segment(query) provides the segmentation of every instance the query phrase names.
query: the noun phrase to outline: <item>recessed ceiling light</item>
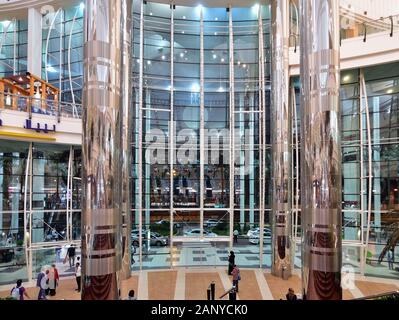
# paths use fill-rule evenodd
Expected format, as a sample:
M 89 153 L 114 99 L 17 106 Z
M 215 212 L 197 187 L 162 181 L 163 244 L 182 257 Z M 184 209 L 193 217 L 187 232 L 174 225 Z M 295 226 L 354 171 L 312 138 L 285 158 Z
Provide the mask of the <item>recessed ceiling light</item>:
M 216 59 L 217 57 L 217 55 L 215 54 L 213 54 L 213 59 Z
M 152 16 L 153 14 L 151 11 L 149 15 Z
M 393 89 L 388 89 L 387 92 L 388 94 L 392 94 L 393 93 Z
M 186 19 L 186 16 L 181 17 L 184 19 Z
M 163 59 L 161 60 L 165 60 L 165 56 L 163 54 L 161 58 Z
M 350 75 L 347 75 L 343 77 L 343 81 L 346 82 L 350 80 Z

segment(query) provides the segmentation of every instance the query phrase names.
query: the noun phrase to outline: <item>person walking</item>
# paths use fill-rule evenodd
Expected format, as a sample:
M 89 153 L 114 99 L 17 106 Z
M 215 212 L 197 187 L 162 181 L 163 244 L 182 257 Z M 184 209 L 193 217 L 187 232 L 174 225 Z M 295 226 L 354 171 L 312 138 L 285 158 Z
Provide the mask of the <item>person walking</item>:
M 394 270 L 394 252 L 392 248 L 388 250 L 388 265 L 390 270 Z
M 37 277 L 37 281 L 36 286 L 39 287 L 38 300 L 47 300 L 46 295 L 46 291 L 48 283 L 48 278 L 49 270 L 44 268 L 43 268 L 41 272 L 39 273 Z
M 77 289 L 75 289 L 75 291 L 80 292 L 81 290 L 81 270 L 80 263 L 76 263 L 75 271 L 75 275 L 77 284 Z
M 26 297 L 29 299 L 30 299 L 29 295 L 28 295 L 26 290 L 22 285 L 22 281 L 20 278 L 18 281 L 17 279 L 16 285 L 11 291 L 11 297 L 15 300 L 24 300 L 24 297 Z
M 235 265 L 234 266 L 232 271 L 233 279 L 233 285 L 235 288 L 235 292 L 239 293 L 239 288 L 238 284 L 241 279 L 240 272 L 239 268 Z
M 50 296 L 55 296 L 56 294 L 56 287 L 58 286 L 59 280 L 59 274 L 55 264 L 52 264 L 52 267 L 49 273 L 49 286 Z
M 228 275 L 231 275 L 235 264 L 235 255 L 233 251 L 230 251 L 230 255 L 228 257 L 228 264 L 229 262 L 228 269 Z
M 238 243 L 238 238 L 239 232 L 236 228 L 233 232 L 234 243 Z
M 75 264 L 75 249 L 74 244 L 71 244 L 67 251 L 67 256 L 69 259 L 69 263 L 71 269 Z

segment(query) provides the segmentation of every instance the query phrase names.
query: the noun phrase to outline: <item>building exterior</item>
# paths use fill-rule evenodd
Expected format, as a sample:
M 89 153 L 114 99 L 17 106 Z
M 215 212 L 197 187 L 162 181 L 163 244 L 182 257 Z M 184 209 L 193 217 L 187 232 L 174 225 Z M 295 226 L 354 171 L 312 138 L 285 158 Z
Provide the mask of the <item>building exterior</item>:
M 132 0 L 131 69 L 131 167 L 130 183 L 132 270 L 225 266 L 229 250 L 241 252 L 236 261 L 242 267 L 271 269 L 274 233 L 273 222 L 273 156 L 272 75 L 272 12 L 270 1 L 232 1 L 229 6 L 223 1 L 204 1 L 200 7 L 193 1 L 178 2 Z M 82 231 L 82 121 L 84 89 L 84 17 L 87 5 L 74 1 L 55 1 L 51 4 L 28 6 L 14 0 L 14 5 L 0 3 L 0 77 L 8 77 L 29 72 L 60 89 L 60 103 L 48 99 L 45 110 L 41 104 L 29 111 L 26 105 L 40 101 L 40 96 L 35 98 L 17 97 L 17 109 L 12 108 L 13 93 L 6 91 L 0 93 L 0 186 L 0 285 L 20 279 L 34 279 L 42 266 L 56 262 L 64 275 L 74 271 L 62 260 L 70 243 L 76 244 L 80 255 Z M 379 19 L 359 19 L 367 8 L 351 11 L 346 0 L 340 6 L 340 47 L 339 132 L 341 159 L 342 204 L 339 208 L 342 240 L 342 272 L 397 278 L 399 273 L 388 269 L 387 256 L 377 265 L 382 251 L 399 224 L 398 131 L 399 99 L 399 40 L 398 17 Z M 291 160 L 289 170 L 289 237 L 292 243 L 290 264 L 293 269 L 302 268 L 301 249 L 301 160 L 303 143 L 300 119 L 304 116 L 300 103 L 301 78 L 300 73 L 301 32 L 298 18 L 301 14 L 298 1 L 288 1 L 289 32 L 287 56 L 289 128 L 288 147 Z M 36 124 L 55 126 L 55 132 L 37 129 Z M 34 127 L 24 128 L 27 119 L 31 119 Z M 351 8 L 359 8 L 364 2 L 356 1 Z M 233 235 L 236 230 L 239 234 L 236 242 Z

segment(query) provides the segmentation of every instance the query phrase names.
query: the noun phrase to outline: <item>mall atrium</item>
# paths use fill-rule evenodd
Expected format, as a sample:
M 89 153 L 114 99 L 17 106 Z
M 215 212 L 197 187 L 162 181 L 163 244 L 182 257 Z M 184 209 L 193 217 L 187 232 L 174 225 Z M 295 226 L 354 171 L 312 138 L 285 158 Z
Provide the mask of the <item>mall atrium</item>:
M 58 296 L 68 299 L 115 300 L 134 287 L 139 300 L 176 299 L 206 299 L 210 283 L 215 283 L 217 299 L 232 288 L 231 277 L 227 274 L 230 250 L 235 252 L 235 263 L 243 275 L 238 295 L 241 300 L 279 300 L 291 286 L 300 298 L 312 300 L 335 300 L 360 298 L 399 290 L 399 56 L 399 0 L 101 0 L 0 0 L 0 297 L 5 297 L 20 278 L 36 297 L 36 277 L 42 269 L 55 263 L 61 278 Z M 67 251 L 73 244 L 82 264 L 82 293 L 75 293 L 75 265 L 67 262 Z

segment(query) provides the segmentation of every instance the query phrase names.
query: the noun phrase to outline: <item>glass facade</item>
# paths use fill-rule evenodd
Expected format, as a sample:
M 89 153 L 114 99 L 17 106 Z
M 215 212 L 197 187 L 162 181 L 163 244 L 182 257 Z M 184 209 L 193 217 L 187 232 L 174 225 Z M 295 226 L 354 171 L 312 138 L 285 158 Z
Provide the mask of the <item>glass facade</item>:
M 269 7 L 230 8 L 209 8 L 176 6 L 173 10 L 169 5 L 134 1 L 133 64 L 135 119 L 133 146 L 134 163 L 133 174 L 134 193 L 133 210 L 134 230 L 143 229 L 142 246 L 134 234 L 137 246 L 136 267 L 141 256 L 143 267 L 163 267 L 193 265 L 199 260 L 204 264 L 225 264 L 224 259 L 231 242 L 233 227 L 242 235 L 246 235 L 249 229 L 258 227 L 260 222 L 260 178 L 264 168 L 260 166 L 260 155 L 267 147 L 265 142 L 260 142 L 260 119 L 269 107 L 268 92 L 265 106 L 259 102 L 259 90 L 269 90 L 260 86 L 260 80 L 263 75 L 269 83 Z M 214 258 L 187 255 L 187 240 L 195 241 L 203 238 L 214 252 L 223 252 L 223 257 L 214 254 Z M 255 245 L 246 241 L 237 245 L 242 249 L 246 249 L 250 258 L 240 265 L 259 266 L 259 240 Z M 154 248 L 148 238 L 157 235 L 168 238 L 168 245 Z M 265 74 L 260 70 L 260 50 L 265 51 Z M 263 30 L 263 40 L 259 35 L 259 30 Z M 234 132 L 234 141 L 229 132 Z
M 380 256 L 389 239 L 398 228 L 399 216 L 397 208 L 397 192 L 398 170 L 396 150 L 398 143 L 397 137 L 398 77 L 399 63 L 388 64 L 358 69 L 341 71 L 341 86 L 340 97 L 341 101 L 342 145 L 342 204 L 343 266 L 350 266 L 357 272 L 362 272 L 366 275 L 395 277 L 395 273 L 387 268 L 388 263 L 387 256 Z M 295 132 L 300 132 L 299 79 L 295 77 L 292 81 L 295 92 L 294 102 L 296 106 L 297 120 L 293 135 L 293 159 L 300 159 L 296 154 L 297 146 L 300 153 L 300 136 L 297 144 Z M 298 211 L 297 223 L 298 237 L 300 234 L 300 197 L 298 197 Z M 295 161 L 293 175 L 293 184 L 296 184 L 297 170 Z M 296 251 L 298 261 L 300 261 L 300 251 Z M 369 171 L 372 167 L 372 178 L 370 180 Z M 362 266 L 361 258 L 366 262 Z M 382 264 L 378 263 L 378 259 L 382 259 Z M 365 248 L 364 257 L 362 252 L 362 248 Z M 296 208 L 295 201 L 292 208 Z
M 62 264 L 62 258 L 65 254 L 67 246 L 75 241 L 80 247 L 80 202 L 81 148 L 64 145 L 44 144 L 1 140 L 0 147 L 0 273 L 0 284 L 13 282 L 20 278 L 25 279 L 35 278 L 41 267 L 46 264 L 58 263 L 61 274 L 73 274 L 73 270 Z

